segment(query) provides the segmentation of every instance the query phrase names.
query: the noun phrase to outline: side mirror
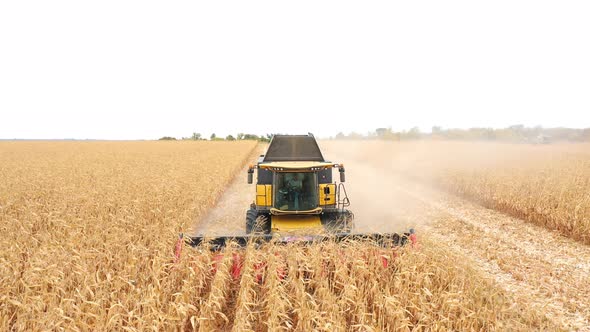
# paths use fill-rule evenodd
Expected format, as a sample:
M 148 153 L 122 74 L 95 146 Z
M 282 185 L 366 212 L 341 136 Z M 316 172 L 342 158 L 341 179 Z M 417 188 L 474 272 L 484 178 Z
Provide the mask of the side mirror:
M 345 182 L 345 171 L 344 167 L 340 167 L 339 169 L 340 177 L 340 182 Z
M 330 193 L 330 188 L 327 186 L 325 186 L 323 192 L 324 190 L 324 195 L 329 195 Z
M 253 175 L 254 171 L 251 167 L 248 171 L 248 184 L 252 184 L 253 182 Z

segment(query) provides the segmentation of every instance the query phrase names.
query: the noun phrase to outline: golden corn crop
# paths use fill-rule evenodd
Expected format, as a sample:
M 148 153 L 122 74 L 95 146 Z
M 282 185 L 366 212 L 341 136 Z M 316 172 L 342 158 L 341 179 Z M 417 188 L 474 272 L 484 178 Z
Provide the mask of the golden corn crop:
M 512 301 L 510 297 L 444 246 L 435 244 L 425 235 L 421 248 L 382 249 L 366 243 L 337 244 L 327 243 L 307 247 L 267 245 L 259 249 L 249 248 L 244 251 L 229 247 L 220 256 L 187 248 L 179 262 L 174 264 L 173 251 L 177 233 L 187 229 L 214 204 L 232 178 L 250 158 L 256 143 L 249 142 L 2 142 L 0 150 L 0 330 L 231 330 L 235 331 L 318 330 L 334 331 L 443 330 L 508 330 L 555 329 L 552 324 L 533 310 Z M 243 267 L 237 279 L 231 272 L 234 254 L 242 257 Z M 477 187 L 450 180 L 445 185 L 466 188 Z M 493 182 L 494 177 L 482 177 L 478 181 Z M 567 191 L 559 194 L 560 200 L 569 198 Z M 584 215 L 588 210 L 578 209 L 576 213 Z

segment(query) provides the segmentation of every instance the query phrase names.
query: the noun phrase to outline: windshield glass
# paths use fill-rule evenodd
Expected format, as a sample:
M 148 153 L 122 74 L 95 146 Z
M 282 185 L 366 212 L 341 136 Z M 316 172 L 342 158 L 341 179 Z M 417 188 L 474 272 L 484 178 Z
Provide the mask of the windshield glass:
M 310 210 L 316 208 L 318 204 L 316 178 L 315 173 L 311 172 L 304 172 L 302 173 L 276 173 L 277 179 L 276 183 L 275 208 L 286 211 L 299 211 Z

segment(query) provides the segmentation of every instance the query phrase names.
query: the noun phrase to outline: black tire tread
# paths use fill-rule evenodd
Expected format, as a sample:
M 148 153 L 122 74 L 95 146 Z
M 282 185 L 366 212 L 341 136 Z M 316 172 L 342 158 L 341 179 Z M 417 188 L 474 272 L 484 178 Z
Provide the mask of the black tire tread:
M 246 214 L 246 234 L 256 233 L 260 233 L 269 234 L 270 232 L 270 221 L 265 214 L 260 214 L 254 209 L 249 209 Z
M 348 210 L 344 210 L 343 212 L 332 212 L 323 214 L 321 219 L 324 226 L 328 231 L 338 233 L 345 233 L 352 232 L 354 225 L 354 216 L 352 212 Z

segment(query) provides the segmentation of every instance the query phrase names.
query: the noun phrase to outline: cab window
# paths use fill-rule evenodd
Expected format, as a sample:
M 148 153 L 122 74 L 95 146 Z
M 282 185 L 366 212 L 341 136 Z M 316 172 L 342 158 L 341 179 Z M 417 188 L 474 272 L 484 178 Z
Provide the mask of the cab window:
M 276 173 L 277 179 L 275 189 L 276 187 L 275 200 L 275 208 L 286 211 L 301 211 L 313 209 L 317 207 L 317 186 L 315 173 L 309 172 L 286 172 L 282 173 Z

